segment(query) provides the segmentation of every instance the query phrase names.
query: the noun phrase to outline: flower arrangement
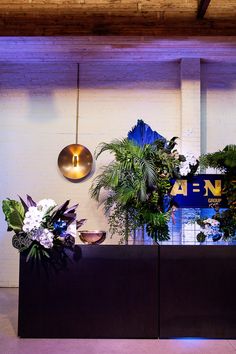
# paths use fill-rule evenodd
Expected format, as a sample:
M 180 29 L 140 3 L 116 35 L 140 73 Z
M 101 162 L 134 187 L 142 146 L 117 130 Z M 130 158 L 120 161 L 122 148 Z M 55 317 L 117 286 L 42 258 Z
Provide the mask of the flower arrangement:
M 236 231 L 236 178 L 235 180 L 236 172 L 236 145 L 231 144 L 226 146 L 221 150 L 211 153 L 201 155 L 200 159 L 200 163 L 201 167 L 208 168 L 208 167 L 215 168 L 224 173 L 224 184 L 223 193 L 226 197 L 228 205 L 228 209 L 224 210 L 220 210 L 218 204 L 212 205 L 210 206 L 214 208 L 215 212 L 214 216 L 212 218 L 219 223 L 218 227 L 220 232 L 212 237 L 213 241 L 216 241 L 221 239 L 225 241 L 226 240 L 235 239 Z M 206 237 L 202 234 L 198 234 L 197 238 L 199 242 L 204 242 Z M 198 223 L 201 224 L 203 220 L 199 220 Z
M 199 162 L 195 156 L 191 153 L 187 153 L 185 156 L 181 155 L 180 163 L 179 168 L 179 173 L 181 176 L 185 176 L 196 173 L 197 170 L 199 165 Z
M 201 229 L 197 236 L 197 241 L 202 243 L 208 238 L 212 239 L 214 242 L 219 240 L 226 241 L 235 239 L 236 226 L 235 217 L 232 213 L 232 209 L 219 210 L 219 206 L 217 205 L 211 206 L 215 209 L 215 213 L 212 218 L 204 219 L 199 218 L 195 221 L 201 226 Z
M 76 221 L 76 214 L 75 212 L 78 204 L 68 208 L 69 200 L 59 207 L 57 205 L 55 201 L 51 199 L 43 199 L 36 203 L 28 194 L 25 202 L 20 196 L 20 201 L 13 200 L 9 199 L 3 200 L 2 207 L 8 226 L 8 231 L 15 231 L 12 240 L 13 247 L 17 248 L 21 252 L 26 250 L 28 251 L 27 262 L 30 257 L 39 259 L 43 256 L 50 258 L 50 251 L 53 249 L 60 249 L 63 247 L 72 247 L 75 242 L 76 230 L 84 223 L 85 219 Z
M 220 222 L 217 220 L 212 218 L 208 218 L 206 219 L 198 219 L 197 222 L 200 225 L 201 229 L 197 236 L 198 243 L 199 242 L 203 242 L 207 239 L 205 238 L 210 238 L 214 241 L 216 241 L 220 240 L 222 236 L 222 232 L 220 229 Z

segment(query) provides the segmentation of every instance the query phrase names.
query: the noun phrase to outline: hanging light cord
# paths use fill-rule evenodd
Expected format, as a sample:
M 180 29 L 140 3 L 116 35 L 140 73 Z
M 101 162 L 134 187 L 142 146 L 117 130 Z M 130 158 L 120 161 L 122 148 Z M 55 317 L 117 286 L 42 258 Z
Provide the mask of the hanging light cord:
M 76 136 L 75 143 L 78 144 L 78 131 L 79 115 L 79 98 L 80 82 L 80 65 L 78 62 L 77 71 L 77 91 L 76 108 Z

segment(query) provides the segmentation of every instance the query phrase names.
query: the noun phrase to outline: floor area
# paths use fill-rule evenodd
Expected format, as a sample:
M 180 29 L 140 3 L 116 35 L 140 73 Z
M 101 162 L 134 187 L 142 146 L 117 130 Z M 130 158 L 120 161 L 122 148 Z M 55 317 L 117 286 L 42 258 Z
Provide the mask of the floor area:
M 18 288 L 0 288 L 0 354 L 74 354 L 165 354 L 221 354 L 236 353 L 236 340 L 213 340 L 191 339 L 159 340 L 117 340 L 95 339 L 91 340 L 83 339 L 21 339 L 17 337 Z M 62 323 L 59 325 L 65 325 Z

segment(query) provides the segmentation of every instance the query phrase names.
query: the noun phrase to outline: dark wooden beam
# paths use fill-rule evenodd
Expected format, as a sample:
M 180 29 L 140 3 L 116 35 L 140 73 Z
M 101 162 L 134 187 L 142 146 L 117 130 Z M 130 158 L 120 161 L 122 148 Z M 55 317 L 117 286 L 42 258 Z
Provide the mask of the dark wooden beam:
M 200 1 L 197 14 L 197 18 L 199 19 L 203 19 L 204 16 L 209 5 L 211 0 L 200 0 Z

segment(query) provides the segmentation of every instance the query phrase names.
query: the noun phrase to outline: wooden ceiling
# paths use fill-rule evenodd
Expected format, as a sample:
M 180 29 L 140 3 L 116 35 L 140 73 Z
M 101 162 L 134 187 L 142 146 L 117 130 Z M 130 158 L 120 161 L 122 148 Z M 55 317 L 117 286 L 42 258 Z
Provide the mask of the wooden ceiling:
M 178 36 L 215 36 L 236 35 L 236 0 L 229 0 L 225 1 L 221 0 L 0 0 L 0 36 L 43 36 L 66 35 L 127 35 Z

